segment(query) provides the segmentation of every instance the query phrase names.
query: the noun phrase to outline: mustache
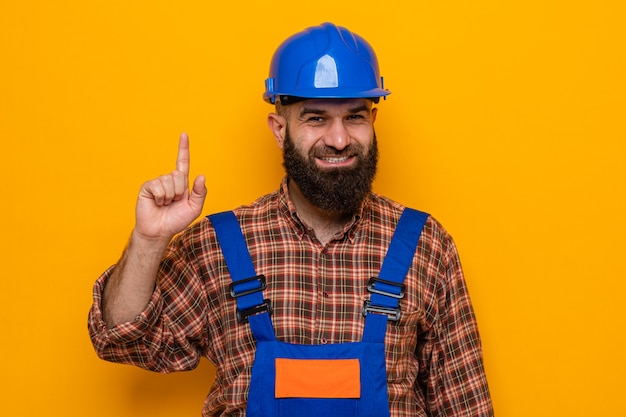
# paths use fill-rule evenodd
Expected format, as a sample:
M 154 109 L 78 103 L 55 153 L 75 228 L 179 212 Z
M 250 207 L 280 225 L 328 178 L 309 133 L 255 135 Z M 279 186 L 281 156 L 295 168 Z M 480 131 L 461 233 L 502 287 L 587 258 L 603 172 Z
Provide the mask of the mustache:
M 359 144 L 351 144 L 340 150 L 333 147 L 324 145 L 322 144 L 313 148 L 309 153 L 309 156 L 314 158 L 335 157 L 345 157 L 357 155 L 364 156 L 364 150 Z

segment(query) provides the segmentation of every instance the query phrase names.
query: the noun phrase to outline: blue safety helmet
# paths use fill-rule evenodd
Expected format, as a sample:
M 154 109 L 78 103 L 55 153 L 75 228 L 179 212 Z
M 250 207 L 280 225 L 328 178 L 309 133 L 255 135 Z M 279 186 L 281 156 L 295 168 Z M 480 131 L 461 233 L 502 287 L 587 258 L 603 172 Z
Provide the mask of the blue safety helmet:
M 319 26 L 311 27 L 288 38 L 278 47 L 272 58 L 269 77 L 265 82 L 266 90 L 263 96 L 264 100 L 273 104 L 279 99 L 283 105 L 302 99 L 313 98 L 370 98 L 375 102 L 391 93 L 383 86 L 383 79 L 379 73 L 378 62 L 374 51 L 367 41 L 358 35 L 331 23 L 324 23 Z

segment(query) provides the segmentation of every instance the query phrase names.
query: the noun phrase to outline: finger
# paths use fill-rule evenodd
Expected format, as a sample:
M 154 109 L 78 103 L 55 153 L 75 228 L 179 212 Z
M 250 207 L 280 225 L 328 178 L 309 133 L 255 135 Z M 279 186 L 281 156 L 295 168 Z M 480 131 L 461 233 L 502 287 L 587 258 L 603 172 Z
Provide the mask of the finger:
M 163 205 L 169 205 L 173 201 L 176 196 L 176 192 L 175 188 L 174 179 L 172 175 L 164 175 L 158 178 L 158 182 L 159 186 L 154 188 L 159 191 L 159 202 L 156 204 Z
M 205 177 L 201 175 L 194 180 L 191 192 L 189 197 L 189 201 L 191 205 L 195 207 L 196 209 L 201 210 L 205 200 L 206 194 L 207 196 L 207 191 L 205 183 Z
M 190 158 L 189 151 L 189 139 L 187 133 L 183 133 L 180 135 L 176 167 L 177 170 L 183 173 L 187 176 L 189 173 Z
M 159 206 L 163 205 L 166 198 L 166 192 L 162 182 L 158 179 L 154 179 L 144 184 L 141 190 L 139 198 L 143 198 L 152 199 L 155 203 L 155 204 Z
M 182 199 L 187 195 L 188 189 L 188 176 L 183 173 L 179 171 L 173 171 L 170 175 L 172 181 L 174 194 L 173 197 L 173 201 L 178 201 Z

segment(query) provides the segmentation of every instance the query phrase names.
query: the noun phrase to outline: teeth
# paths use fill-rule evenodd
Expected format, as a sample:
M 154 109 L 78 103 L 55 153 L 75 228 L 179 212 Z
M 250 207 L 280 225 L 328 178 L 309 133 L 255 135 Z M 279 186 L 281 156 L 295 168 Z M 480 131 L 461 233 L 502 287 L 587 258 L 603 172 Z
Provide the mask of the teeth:
M 326 161 L 332 163 L 337 163 L 345 161 L 349 158 L 348 157 L 334 158 L 328 157 L 326 158 L 322 158 Z

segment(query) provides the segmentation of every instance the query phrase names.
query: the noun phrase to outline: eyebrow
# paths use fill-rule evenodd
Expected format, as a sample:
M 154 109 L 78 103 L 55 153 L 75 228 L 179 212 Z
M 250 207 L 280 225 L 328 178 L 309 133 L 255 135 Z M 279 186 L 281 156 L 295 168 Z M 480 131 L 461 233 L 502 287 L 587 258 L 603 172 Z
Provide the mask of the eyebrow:
M 307 114 L 325 115 L 327 111 L 318 108 L 310 107 L 303 107 L 298 115 L 301 117 Z M 366 104 L 362 104 L 352 108 L 348 109 L 348 113 L 355 114 L 364 111 L 370 111 L 370 108 Z

